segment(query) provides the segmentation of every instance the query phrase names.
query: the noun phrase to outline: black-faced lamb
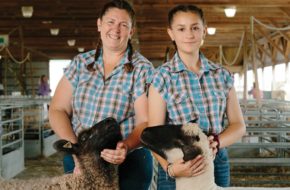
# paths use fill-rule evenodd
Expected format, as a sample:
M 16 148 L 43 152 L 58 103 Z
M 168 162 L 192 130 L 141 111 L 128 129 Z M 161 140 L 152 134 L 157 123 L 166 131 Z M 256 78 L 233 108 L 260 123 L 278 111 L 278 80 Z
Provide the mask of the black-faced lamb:
M 100 157 L 100 153 L 103 149 L 108 148 L 112 149 L 116 147 L 117 142 L 121 140 L 122 138 L 119 125 L 113 118 L 108 118 L 87 129 L 82 131 L 78 136 L 78 143 L 74 144 L 65 140 L 60 140 L 55 142 L 54 146 L 58 151 L 75 154 L 79 161 L 82 174 L 78 175 L 68 174 L 51 178 L 46 178 L 26 180 L 20 180 L 16 179 L 8 180 L 0 180 L 0 189 L 3 190 L 118 190 L 119 188 L 118 170 L 117 166 L 109 163 L 105 161 Z
M 234 190 L 244 190 L 242 189 L 260 190 L 265 189 L 270 190 L 280 189 L 289 190 L 290 188 L 273 188 L 239 187 L 233 187 L 223 188 L 216 185 L 214 179 L 214 168 L 212 151 L 209 147 L 209 142 L 206 136 L 197 124 L 193 123 L 182 125 L 168 125 L 152 127 L 147 128 L 142 132 L 141 139 L 142 144 L 146 147 L 160 155 L 170 163 L 172 163 L 177 160 L 183 158 L 184 162 L 190 160 L 201 154 L 204 156 L 206 164 L 205 172 L 203 174 L 193 177 L 176 177 L 176 190 L 217 190 L 221 189 Z

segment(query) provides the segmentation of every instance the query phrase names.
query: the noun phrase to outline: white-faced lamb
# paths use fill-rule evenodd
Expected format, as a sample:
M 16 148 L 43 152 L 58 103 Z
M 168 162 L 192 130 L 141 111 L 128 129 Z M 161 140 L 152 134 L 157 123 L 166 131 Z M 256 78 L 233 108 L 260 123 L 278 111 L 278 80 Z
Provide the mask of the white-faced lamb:
M 247 189 L 256 190 L 269 189 L 273 190 L 276 189 L 280 189 L 289 190 L 290 188 L 267 188 L 245 187 L 230 187 L 224 188 L 220 187 L 215 184 L 214 175 L 214 170 L 213 157 L 212 152 L 209 146 L 209 142 L 207 137 L 196 123 L 190 123 L 182 126 L 180 125 L 169 125 L 150 127 L 146 128 L 142 133 L 141 137 L 141 141 L 144 146 L 160 155 L 170 163 L 182 158 L 186 161 L 193 159 L 198 155 L 201 154 L 204 156 L 206 164 L 205 172 L 203 174 L 193 177 L 176 177 L 176 190 L 217 190 L 221 189 L 234 190 L 240 190 Z
M 82 131 L 78 136 L 78 143 L 74 144 L 65 140 L 60 140 L 55 142 L 54 146 L 58 151 L 75 154 L 80 164 L 80 169 L 82 174 L 78 175 L 68 174 L 51 178 L 46 178 L 26 180 L 13 179 L 11 180 L 0 180 L 0 189 L 3 190 L 118 190 L 119 188 L 118 170 L 117 166 L 109 163 L 105 161 L 100 157 L 100 153 L 103 149 L 108 148 L 112 149 L 116 147 L 117 142 L 122 139 L 119 124 L 112 118 L 108 118 L 87 129 Z

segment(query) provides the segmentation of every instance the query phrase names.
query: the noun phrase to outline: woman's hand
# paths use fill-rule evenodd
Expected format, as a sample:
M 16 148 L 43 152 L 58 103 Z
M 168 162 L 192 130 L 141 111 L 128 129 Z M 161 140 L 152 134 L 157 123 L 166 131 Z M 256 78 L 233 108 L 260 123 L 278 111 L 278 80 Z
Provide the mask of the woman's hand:
M 184 163 L 183 159 L 178 160 L 172 164 L 171 168 L 172 174 L 173 172 L 174 177 L 188 177 L 197 176 L 205 172 L 205 168 L 206 164 L 203 157 L 200 155 L 198 155 L 195 159 L 185 162 Z
M 78 175 L 82 174 L 81 170 L 80 169 L 78 160 L 75 155 L 72 155 L 73 157 L 74 162 L 75 166 L 73 172 L 74 175 Z
M 214 136 L 210 135 L 208 138 L 209 142 L 209 146 L 212 150 L 212 158 L 215 159 L 215 157 L 218 151 L 218 142 L 214 140 Z
M 119 165 L 120 164 L 124 162 L 128 151 L 128 147 L 123 141 L 119 141 L 121 142 L 118 142 L 115 150 L 109 149 L 104 149 L 101 153 L 101 157 L 105 160 L 110 163 Z

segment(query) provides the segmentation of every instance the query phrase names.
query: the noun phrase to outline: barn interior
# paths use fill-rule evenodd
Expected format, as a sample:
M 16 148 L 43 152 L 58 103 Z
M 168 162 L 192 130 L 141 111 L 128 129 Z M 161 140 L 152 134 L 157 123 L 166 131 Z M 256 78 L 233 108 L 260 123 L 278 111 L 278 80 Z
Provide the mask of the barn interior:
M 240 186 L 290 187 L 290 54 L 290 0 L 174 0 L 128 0 L 132 5 L 136 13 L 135 33 L 132 39 L 133 48 L 141 53 L 157 67 L 173 56 L 175 49 L 167 33 L 168 22 L 167 17 L 168 11 L 177 4 L 193 4 L 201 8 L 204 12 L 207 28 L 207 34 L 201 49 L 202 53 L 210 60 L 225 67 L 233 74 L 235 81 L 235 87 L 247 128 L 247 134 L 238 142 L 229 147 L 232 177 L 232 185 Z M 62 170 L 61 155 L 57 154 L 51 145 L 58 138 L 50 127 L 48 115 L 49 104 L 64 67 L 78 54 L 95 49 L 100 38 L 97 28 L 97 21 L 100 9 L 108 0 L 1 0 L 0 5 L 0 148 L 0 176 L 7 179 L 14 178 L 24 178 L 59 175 Z M 48 76 L 52 92 L 47 96 L 40 96 L 38 92 L 39 78 L 43 75 Z M 254 97 L 252 93 L 254 83 L 254 89 L 259 91 L 262 95 Z M 44 165 L 49 168 L 49 163 L 56 167 L 50 167 L 51 171 L 45 172 Z M 230 15 L 225 11 L 232 11 Z M 41 162 L 36 161 L 41 158 Z

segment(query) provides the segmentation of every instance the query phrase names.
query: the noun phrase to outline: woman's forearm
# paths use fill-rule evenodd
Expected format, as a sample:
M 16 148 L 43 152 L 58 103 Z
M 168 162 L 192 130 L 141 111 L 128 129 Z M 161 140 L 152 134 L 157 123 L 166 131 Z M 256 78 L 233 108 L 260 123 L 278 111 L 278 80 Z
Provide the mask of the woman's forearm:
M 140 138 L 141 134 L 143 131 L 147 126 L 147 122 L 143 122 L 145 123 L 141 123 L 135 127 L 131 134 L 124 140 L 124 142 L 128 147 L 127 146 L 128 150 L 129 151 L 135 149 L 139 147 L 140 147 L 141 143 L 140 142 Z
M 71 124 L 69 116 L 63 111 L 58 110 L 53 108 L 54 107 L 50 107 L 49 114 L 49 120 L 51 127 L 54 131 L 61 139 L 65 139 L 73 143 L 75 143 L 77 142 L 77 138 L 71 126 Z

